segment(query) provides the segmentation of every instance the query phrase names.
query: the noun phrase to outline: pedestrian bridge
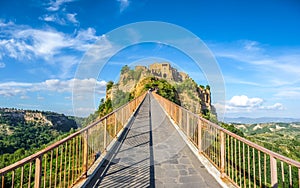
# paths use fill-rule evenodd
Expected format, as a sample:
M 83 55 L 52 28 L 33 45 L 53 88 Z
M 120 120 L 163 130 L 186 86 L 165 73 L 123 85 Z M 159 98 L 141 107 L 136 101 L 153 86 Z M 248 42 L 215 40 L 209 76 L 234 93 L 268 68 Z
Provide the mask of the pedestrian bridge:
M 137 98 L 97 121 L 73 134 L 26 158 L 0 170 L 1 181 L 1 187 L 299 187 L 300 177 L 300 163 L 259 146 L 212 123 L 192 113 L 156 94 L 148 93 Z

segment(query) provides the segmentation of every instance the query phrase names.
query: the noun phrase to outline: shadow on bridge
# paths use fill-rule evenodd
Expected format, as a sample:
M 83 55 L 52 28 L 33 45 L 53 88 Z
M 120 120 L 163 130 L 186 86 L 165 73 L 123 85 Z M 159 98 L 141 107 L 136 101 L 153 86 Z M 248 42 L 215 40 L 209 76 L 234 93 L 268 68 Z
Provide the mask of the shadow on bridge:
M 104 162 L 94 177 L 86 187 L 120 187 L 118 186 L 125 187 L 154 187 L 154 171 L 153 160 L 152 133 L 150 113 L 151 115 L 150 108 L 149 97 L 141 107 L 138 112 L 134 119 L 130 124 L 124 131 L 118 140 L 117 146 L 110 151 L 110 155 L 106 158 Z

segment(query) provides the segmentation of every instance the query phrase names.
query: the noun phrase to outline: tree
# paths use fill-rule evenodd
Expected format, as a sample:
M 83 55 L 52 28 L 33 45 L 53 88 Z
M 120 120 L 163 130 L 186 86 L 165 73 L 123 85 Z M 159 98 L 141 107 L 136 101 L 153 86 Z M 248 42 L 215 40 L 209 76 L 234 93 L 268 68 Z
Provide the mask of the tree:
M 112 87 L 114 83 L 113 81 L 109 81 L 108 83 L 107 81 L 106 87 L 106 91 L 110 90 Z
M 127 65 L 126 65 L 122 67 L 121 70 L 121 74 L 123 74 L 131 70 L 130 69 Z

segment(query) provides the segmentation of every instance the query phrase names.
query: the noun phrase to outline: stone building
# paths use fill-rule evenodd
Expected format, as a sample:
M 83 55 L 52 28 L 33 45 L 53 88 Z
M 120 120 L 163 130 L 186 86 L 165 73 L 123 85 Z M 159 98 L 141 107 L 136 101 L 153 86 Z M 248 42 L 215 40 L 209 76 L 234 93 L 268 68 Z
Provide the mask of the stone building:
M 149 65 L 149 69 L 152 75 L 165 79 L 168 81 L 175 82 L 181 82 L 185 79 L 188 78 L 188 75 L 184 73 L 176 71 L 178 70 L 174 68 L 168 63 L 156 63 Z

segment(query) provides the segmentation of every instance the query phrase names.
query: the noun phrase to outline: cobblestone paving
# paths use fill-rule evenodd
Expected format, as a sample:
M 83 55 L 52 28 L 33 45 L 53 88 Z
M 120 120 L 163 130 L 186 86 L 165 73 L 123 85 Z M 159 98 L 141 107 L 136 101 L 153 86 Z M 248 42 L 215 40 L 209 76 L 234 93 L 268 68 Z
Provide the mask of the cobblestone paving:
M 176 130 L 156 100 L 149 94 L 143 103 L 123 141 L 113 154 L 111 159 L 104 163 L 91 182 L 87 187 L 172 187 L 220 187 L 216 180 L 211 176 L 185 143 Z

